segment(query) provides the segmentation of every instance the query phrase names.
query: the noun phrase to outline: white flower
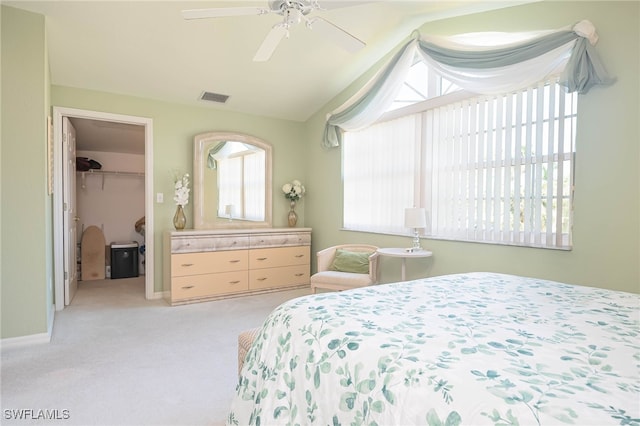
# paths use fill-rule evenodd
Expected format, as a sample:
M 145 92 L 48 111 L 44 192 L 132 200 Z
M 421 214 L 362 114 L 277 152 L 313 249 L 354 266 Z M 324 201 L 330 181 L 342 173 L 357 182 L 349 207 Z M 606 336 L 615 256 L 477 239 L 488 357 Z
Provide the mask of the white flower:
M 189 198 L 189 191 L 190 193 L 189 184 L 189 174 L 185 174 L 181 177 L 176 177 L 174 186 L 175 190 L 174 201 L 177 203 L 175 204 L 184 206 L 188 204 Z
M 306 191 L 305 188 L 299 180 L 294 180 L 290 183 L 283 184 L 282 190 L 286 198 L 293 201 L 296 201 L 302 198 Z

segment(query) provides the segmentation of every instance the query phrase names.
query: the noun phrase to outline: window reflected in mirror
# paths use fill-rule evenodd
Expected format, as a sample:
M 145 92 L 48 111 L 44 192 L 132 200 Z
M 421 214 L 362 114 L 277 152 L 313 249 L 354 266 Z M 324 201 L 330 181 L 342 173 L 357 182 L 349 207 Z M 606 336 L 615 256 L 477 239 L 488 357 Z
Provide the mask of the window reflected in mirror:
M 253 145 L 235 141 L 223 141 L 214 146 L 208 153 L 208 166 L 210 170 L 218 172 L 214 178 L 217 182 L 218 199 L 217 212 L 219 218 L 238 219 L 253 221 L 265 221 L 265 151 Z
M 195 136 L 194 157 L 194 225 L 196 229 L 221 228 L 243 228 L 271 226 L 271 146 L 264 141 L 248 135 L 219 132 L 213 132 Z

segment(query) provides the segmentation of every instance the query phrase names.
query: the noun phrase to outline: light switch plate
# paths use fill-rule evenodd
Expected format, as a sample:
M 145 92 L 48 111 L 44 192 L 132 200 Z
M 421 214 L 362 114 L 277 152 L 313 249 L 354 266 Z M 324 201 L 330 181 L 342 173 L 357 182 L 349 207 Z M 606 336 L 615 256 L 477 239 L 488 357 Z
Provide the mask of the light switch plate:
M 164 201 L 164 194 L 160 192 L 156 194 L 156 202 L 159 203 L 163 203 Z

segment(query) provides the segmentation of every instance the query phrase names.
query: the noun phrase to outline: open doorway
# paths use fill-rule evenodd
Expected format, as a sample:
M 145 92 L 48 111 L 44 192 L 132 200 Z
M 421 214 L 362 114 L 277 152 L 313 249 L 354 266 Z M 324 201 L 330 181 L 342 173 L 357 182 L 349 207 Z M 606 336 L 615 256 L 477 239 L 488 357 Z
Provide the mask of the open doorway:
M 90 217 L 93 208 L 91 197 L 99 194 L 89 192 L 89 188 L 102 188 L 111 186 L 112 197 L 121 191 L 117 186 L 125 184 L 128 189 L 137 179 L 142 200 L 137 200 L 139 214 L 129 225 L 131 230 L 118 230 L 117 217 L 108 225 L 107 244 L 124 235 L 128 239 L 137 243 L 136 254 L 142 241 L 144 245 L 144 265 L 137 264 L 137 269 L 143 268 L 146 299 L 158 298 L 154 291 L 154 279 L 153 256 L 154 250 L 153 227 L 153 153 L 152 120 L 148 118 L 66 108 L 54 107 L 53 115 L 54 213 L 54 238 L 55 290 L 56 310 L 60 310 L 70 303 L 74 288 L 73 278 L 81 276 L 76 275 L 77 259 L 71 246 L 76 243 L 70 236 L 70 229 L 78 223 L 77 230 L 79 234 L 89 223 L 77 214 L 79 208 L 84 210 L 84 215 Z M 100 161 L 90 159 L 101 168 L 93 168 L 83 174 L 74 172 L 75 182 L 68 170 L 69 154 L 69 131 L 67 127 L 73 127 L 78 157 L 96 156 L 112 163 L 102 171 Z M 85 195 L 86 199 L 80 199 L 80 206 L 75 205 L 78 200 L 70 200 L 67 195 L 76 191 L 70 185 L 76 186 L 81 196 Z M 98 225 L 104 229 L 104 220 L 112 220 L 103 216 Z M 118 161 L 122 170 L 113 167 L 113 161 Z M 109 210 L 117 213 L 118 205 Z M 123 203 L 132 204 L 130 200 L 122 200 Z M 109 268 L 105 268 L 105 275 L 109 274 Z M 74 206 L 77 212 L 70 215 Z M 100 202 L 114 203 L 107 199 Z M 112 137 L 117 133 L 121 136 L 117 138 Z M 144 164 L 129 164 L 138 161 Z

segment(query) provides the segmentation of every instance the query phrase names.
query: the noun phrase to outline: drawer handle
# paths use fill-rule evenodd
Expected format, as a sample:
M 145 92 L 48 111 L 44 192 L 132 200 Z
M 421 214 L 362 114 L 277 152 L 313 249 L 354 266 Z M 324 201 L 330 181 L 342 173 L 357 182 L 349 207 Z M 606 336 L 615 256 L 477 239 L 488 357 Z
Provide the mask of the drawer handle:
M 228 283 L 233 284 L 237 284 L 241 282 L 238 280 L 234 280 L 236 281 L 231 281 Z
M 265 277 L 263 278 L 257 278 L 258 281 L 263 281 L 268 279 Z
M 302 273 L 298 273 L 294 275 L 297 277 L 299 277 L 305 275 Z
M 257 258 L 257 260 L 262 261 L 269 259 L 267 257 L 263 257 L 261 258 Z
M 237 263 L 241 261 L 239 260 L 231 260 L 228 262 L 233 263 Z
M 193 266 L 193 263 L 184 263 L 180 265 L 183 267 L 189 267 Z
M 188 285 L 190 286 L 182 286 L 181 288 L 185 290 L 186 290 L 190 289 L 194 287 L 193 285 Z
M 302 254 L 298 254 L 300 255 L 295 255 L 296 258 L 300 258 L 305 256 Z

